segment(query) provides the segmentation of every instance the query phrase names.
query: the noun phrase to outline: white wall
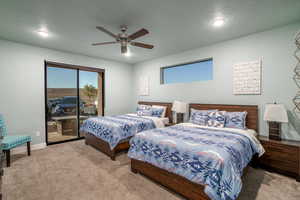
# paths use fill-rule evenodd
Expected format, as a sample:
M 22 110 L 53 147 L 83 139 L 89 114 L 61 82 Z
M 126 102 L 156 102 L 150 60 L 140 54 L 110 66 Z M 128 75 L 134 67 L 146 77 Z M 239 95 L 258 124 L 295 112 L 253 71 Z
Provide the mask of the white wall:
M 170 101 L 177 100 L 196 103 L 240 104 L 252 104 L 259 105 L 260 130 L 260 134 L 267 135 L 267 125 L 262 119 L 263 110 L 266 103 L 271 103 L 275 101 L 282 103 L 291 111 L 293 108 L 292 99 L 298 90 L 293 80 L 293 70 L 296 64 L 296 59 L 292 56 L 296 47 L 294 43 L 294 36 L 300 28 L 300 22 L 269 31 L 263 32 L 201 48 L 149 61 L 136 64 L 134 68 L 134 81 L 135 103 L 139 100 Z M 214 71 L 213 80 L 200 82 L 162 85 L 160 83 L 160 67 L 167 66 L 201 59 L 213 57 L 214 67 Z M 232 90 L 232 67 L 234 63 L 255 60 L 262 58 L 263 65 L 262 74 L 262 95 L 242 95 L 234 96 Z M 289 112 L 290 118 L 290 123 L 284 126 L 284 137 L 291 139 L 300 140 L 300 130 L 299 119 L 293 112 Z M 138 97 L 138 80 L 141 75 L 146 75 L 150 77 L 150 96 Z
M 35 144 L 45 142 L 45 116 L 44 93 L 44 60 L 86 66 L 104 68 L 106 73 L 105 76 L 105 100 L 106 104 L 105 111 L 105 115 L 117 114 L 121 114 L 129 112 L 133 102 L 132 95 L 132 66 L 127 64 L 110 61 L 83 56 L 42 48 L 12 42 L 3 40 L 0 41 L 0 111 L 4 116 L 8 126 L 9 134 L 30 134 Z M 36 136 L 36 131 L 41 133 L 40 137 Z

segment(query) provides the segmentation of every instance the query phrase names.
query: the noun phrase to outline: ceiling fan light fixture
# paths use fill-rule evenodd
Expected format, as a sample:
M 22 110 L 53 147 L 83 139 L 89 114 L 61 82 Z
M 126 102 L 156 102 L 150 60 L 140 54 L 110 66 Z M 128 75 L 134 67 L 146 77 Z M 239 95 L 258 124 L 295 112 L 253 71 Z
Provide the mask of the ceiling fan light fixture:
M 130 49 L 126 46 L 128 45 L 124 46 L 121 46 L 121 54 L 126 57 L 127 57 L 127 58 L 132 56 Z
M 131 57 L 132 55 L 130 51 L 128 49 L 127 52 L 122 54 L 126 57 Z
M 128 51 L 127 50 L 127 46 L 125 45 L 126 46 L 122 45 L 121 46 L 121 52 L 122 54 L 126 54 Z
M 126 30 L 127 32 L 127 26 L 124 26 L 124 25 L 120 27 L 121 29 L 121 33 L 117 34 L 115 34 L 105 28 L 101 26 L 97 26 L 96 28 L 101 31 L 114 38 L 116 40 L 113 42 L 107 42 L 93 43 L 92 45 L 94 46 L 110 44 L 120 43 L 121 49 L 121 53 L 126 56 L 128 57 L 132 55 L 128 52 L 128 44 L 138 47 L 148 49 L 153 49 L 154 47 L 154 45 L 142 43 L 140 42 L 133 42 L 131 41 L 146 35 L 150 33 L 149 32 L 148 30 L 143 28 L 130 35 L 127 35 Z

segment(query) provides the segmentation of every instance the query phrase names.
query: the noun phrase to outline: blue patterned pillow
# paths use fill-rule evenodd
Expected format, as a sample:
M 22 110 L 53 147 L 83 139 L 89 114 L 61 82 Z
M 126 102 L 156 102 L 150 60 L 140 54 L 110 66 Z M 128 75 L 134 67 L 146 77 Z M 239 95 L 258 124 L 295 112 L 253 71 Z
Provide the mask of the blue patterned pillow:
M 208 116 L 209 113 L 211 112 L 215 112 L 218 110 L 197 110 L 192 108 L 191 111 L 190 120 L 188 120 L 192 123 L 204 126 L 207 124 Z
M 226 112 L 226 116 L 225 127 L 229 128 L 233 128 L 244 129 L 246 128 L 246 119 L 247 113 L 246 111 L 244 112 Z
M 152 107 L 151 111 L 152 109 L 152 116 L 157 117 L 161 117 L 164 111 L 164 108 L 156 108 Z
M 138 110 L 137 113 L 138 116 L 152 116 L 152 110 L 151 109 L 149 110 L 143 109 L 145 110 Z
M 151 110 L 151 106 L 149 105 L 147 105 L 139 104 L 136 110 L 136 111 L 145 110 Z
M 218 127 L 223 128 L 225 125 L 226 115 L 226 111 L 218 111 L 214 112 L 210 112 L 208 115 L 207 125 L 213 127 Z

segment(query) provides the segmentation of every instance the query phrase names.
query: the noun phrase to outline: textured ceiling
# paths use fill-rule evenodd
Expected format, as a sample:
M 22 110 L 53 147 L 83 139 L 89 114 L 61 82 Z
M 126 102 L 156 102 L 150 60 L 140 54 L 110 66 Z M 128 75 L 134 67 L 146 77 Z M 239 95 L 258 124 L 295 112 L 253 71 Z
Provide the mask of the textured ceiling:
M 130 63 L 134 63 L 176 53 L 253 33 L 294 22 L 300 20 L 300 0 L 84 0 L 0 0 L 0 38 L 55 49 Z M 147 28 L 151 33 L 137 40 L 155 45 L 155 49 L 149 50 L 133 47 L 129 48 L 133 56 L 128 58 L 121 55 L 119 45 L 93 47 L 90 43 L 112 41 L 112 38 L 97 30 L 95 26 L 103 26 L 117 33 L 121 24 L 128 24 L 130 34 L 141 28 Z M 211 25 L 213 18 L 222 15 L 226 20 L 224 27 L 216 28 Z M 35 32 L 44 26 L 50 31 L 50 38 L 41 38 Z

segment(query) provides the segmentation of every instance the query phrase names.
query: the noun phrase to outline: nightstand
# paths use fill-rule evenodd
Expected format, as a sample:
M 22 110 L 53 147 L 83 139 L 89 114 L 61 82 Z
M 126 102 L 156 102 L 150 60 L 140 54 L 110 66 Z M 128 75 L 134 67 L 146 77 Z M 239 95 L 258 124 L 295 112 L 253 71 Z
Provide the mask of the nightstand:
M 282 140 L 281 141 L 269 139 L 268 137 L 259 136 L 259 139 L 264 148 L 266 152 L 263 156 L 259 158 L 259 165 L 264 168 L 270 170 L 290 176 L 295 177 L 297 181 L 300 181 L 300 141 L 296 141 Z

